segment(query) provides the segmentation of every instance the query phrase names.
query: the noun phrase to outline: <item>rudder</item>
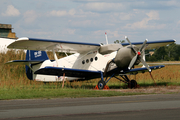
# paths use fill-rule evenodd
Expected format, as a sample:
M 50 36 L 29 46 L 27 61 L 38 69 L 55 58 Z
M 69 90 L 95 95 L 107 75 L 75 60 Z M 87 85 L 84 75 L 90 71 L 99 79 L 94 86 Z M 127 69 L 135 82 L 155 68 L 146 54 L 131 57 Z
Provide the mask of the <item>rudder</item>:
M 46 52 L 44 51 L 39 51 L 31 50 L 27 50 L 26 55 L 26 59 L 27 61 L 34 60 L 38 60 L 43 62 L 44 61 L 49 59 Z M 28 79 L 33 80 L 33 73 L 31 69 L 26 65 L 26 74 L 28 78 Z M 32 68 L 33 66 L 33 64 L 28 65 Z

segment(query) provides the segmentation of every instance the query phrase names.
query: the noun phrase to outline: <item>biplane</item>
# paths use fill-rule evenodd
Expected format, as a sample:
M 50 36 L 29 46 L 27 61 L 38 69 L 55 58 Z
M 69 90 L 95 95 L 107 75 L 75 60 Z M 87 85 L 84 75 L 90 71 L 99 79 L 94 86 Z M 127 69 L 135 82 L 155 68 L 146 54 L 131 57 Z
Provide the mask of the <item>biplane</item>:
M 95 78 L 101 78 L 97 85 L 98 89 L 103 89 L 111 78 L 115 78 L 128 84 L 132 88 L 136 88 L 137 84 L 136 80 L 130 80 L 127 75 L 135 75 L 139 73 L 150 72 L 153 70 L 159 69 L 164 67 L 164 65 L 149 66 L 145 60 L 145 49 L 153 49 L 173 43 L 175 41 L 174 39 L 168 40 L 164 40 L 148 41 L 147 39 L 143 42 L 135 42 L 131 43 L 127 36 L 124 36 L 128 43 L 114 44 L 105 44 L 105 45 L 93 43 L 77 42 L 58 40 L 40 39 L 23 37 L 18 39 L 9 45 L 7 48 L 14 49 L 22 49 L 27 50 L 26 55 L 26 60 L 15 60 L 7 62 L 7 64 L 18 64 L 25 65 L 27 77 L 31 80 L 37 81 L 48 82 L 57 82 L 79 80 L 89 80 Z M 69 53 L 73 53 L 62 58 L 58 59 L 56 54 L 59 52 Z M 47 55 L 46 51 L 52 51 L 55 60 L 50 60 Z M 141 62 L 143 66 L 139 68 L 135 68 L 133 67 Z

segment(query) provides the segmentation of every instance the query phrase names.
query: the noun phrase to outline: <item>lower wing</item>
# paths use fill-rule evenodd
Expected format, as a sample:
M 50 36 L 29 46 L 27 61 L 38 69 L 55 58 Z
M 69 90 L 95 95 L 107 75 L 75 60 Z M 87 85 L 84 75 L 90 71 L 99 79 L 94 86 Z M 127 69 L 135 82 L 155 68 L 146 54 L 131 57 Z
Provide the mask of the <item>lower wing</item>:
M 55 67 L 44 67 L 46 68 L 42 68 L 36 71 L 35 72 L 34 74 L 52 75 L 57 76 L 63 76 L 65 73 L 65 76 L 72 77 L 79 77 L 85 79 L 90 79 L 98 77 L 101 77 L 102 73 L 102 71 L 94 71 L 90 70 L 76 69 L 69 68 Z M 124 71 L 123 74 L 128 74 L 126 73 L 135 74 L 140 73 L 149 72 L 147 68 L 143 67 L 144 68 L 136 68 L 129 70 Z M 159 66 L 154 66 L 148 67 L 152 70 L 160 69 L 161 68 L 166 67 L 163 65 L 157 65 Z M 115 71 L 114 69 L 113 71 L 117 73 L 116 69 Z
M 143 68 L 136 68 L 129 70 L 124 71 L 124 73 L 128 73 L 135 74 L 140 73 L 149 72 L 147 68 L 145 67 L 141 67 Z M 166 67 L 163 65 L 159 65 L 155 66 L 150 66 L 149 68 L 152 70 L 160 69 L 161 68 Z
M 89 79 L 97 77 L 101 77 L 101 73 L 103 72 L 99 71 L 86 70 L 78 69 L 67 68 L 57 67 L 46 67 L 41 69 L 40 69 L 34 72 L 36 73 L 33 74 L 40 74 L 47 75 L 62 76 L 65 74 L 65 76 L 72 77 L 79 77 L 85 79 Z

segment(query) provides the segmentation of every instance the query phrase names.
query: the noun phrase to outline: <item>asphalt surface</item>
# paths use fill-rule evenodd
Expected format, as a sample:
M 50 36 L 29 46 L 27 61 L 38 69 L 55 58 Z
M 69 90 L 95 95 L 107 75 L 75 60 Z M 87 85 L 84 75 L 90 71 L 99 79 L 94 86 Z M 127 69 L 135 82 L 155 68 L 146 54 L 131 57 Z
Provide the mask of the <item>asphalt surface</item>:
M 95 120 L 108 119 L 113 120 L 120 119 L 133 120 L 150 120 L 154 119 L 163 120 L 175 120 L 180 119 L 180 94 L 158 94 L 154 95 L 143 95 L 129 96 L 111 97 L 89 98 L 72 98 L 50 99 L 45 99 L 11 100 L 0 100 L 0 119 L 24 119 L 28 120 L 33 119 L 33 120 L 40 119 L 44 120 L 48 119 L 75 120 L 79 120 L 83 119 L 90 120 Z

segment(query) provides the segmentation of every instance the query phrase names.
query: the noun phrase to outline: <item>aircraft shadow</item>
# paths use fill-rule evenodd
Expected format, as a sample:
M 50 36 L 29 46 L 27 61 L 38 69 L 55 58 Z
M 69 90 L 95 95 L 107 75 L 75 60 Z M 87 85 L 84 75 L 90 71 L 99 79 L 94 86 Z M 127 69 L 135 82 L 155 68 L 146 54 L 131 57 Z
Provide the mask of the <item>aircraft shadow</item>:
M 171 83 L 167 82 L 160 82 L 156 83 L 156 85 L 154 83 L 140 83 L 138 84 L 138 88 L 145 87 L 153 87 L 154 86 L 155 88 L 157 84 L 158 87 L 159 86 L 164 86 L 173 85 Z M 91 84 L 93 85 L 75 85 L 71 84 L 70 86 L 70 84 L 66 87 L 73 88 L 79 88 L 90 89 L 94 89 L 95 87 L 95 85 Z M 111 89 L 129 89 L 127 84 L 118 85 L 117 83 L 117 85 L 115 84 L 109 85 L 107 84 L 110 90 Z

